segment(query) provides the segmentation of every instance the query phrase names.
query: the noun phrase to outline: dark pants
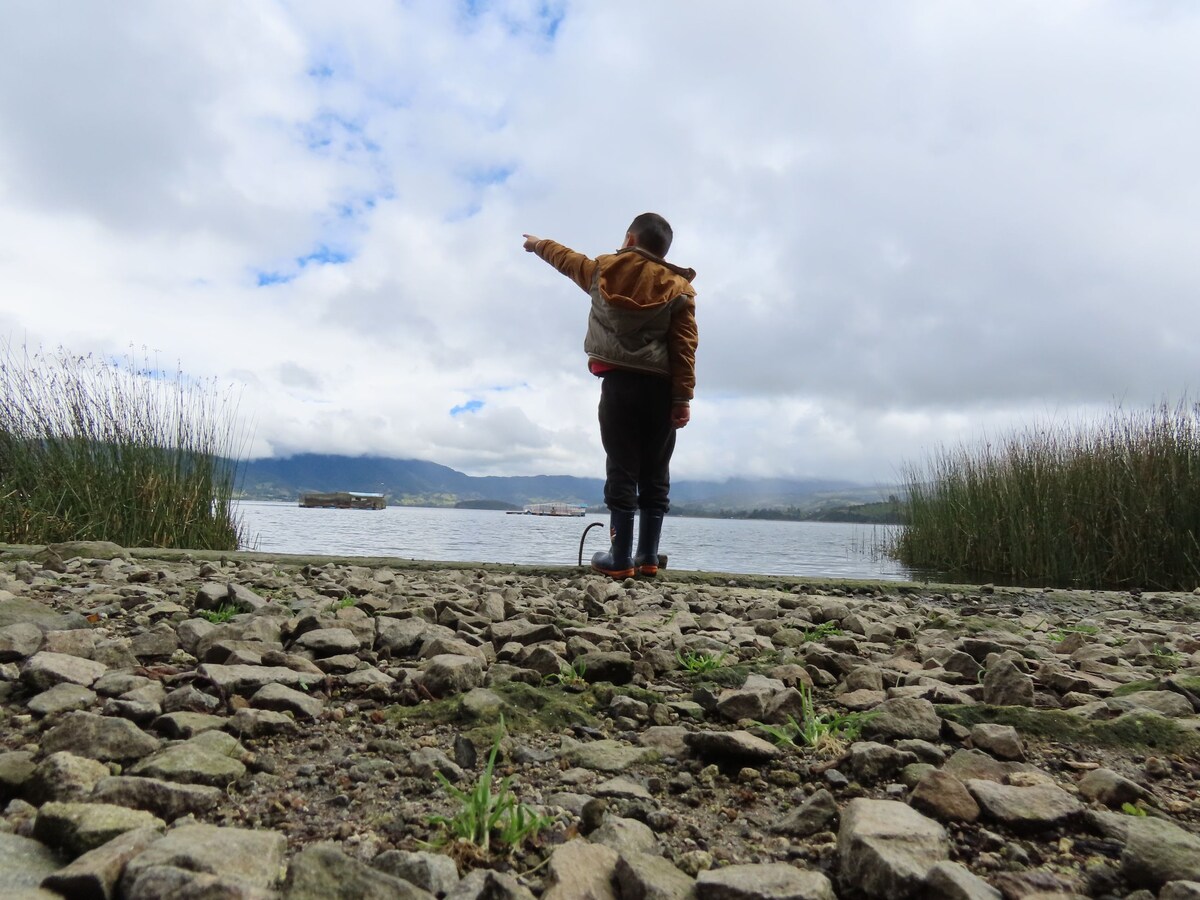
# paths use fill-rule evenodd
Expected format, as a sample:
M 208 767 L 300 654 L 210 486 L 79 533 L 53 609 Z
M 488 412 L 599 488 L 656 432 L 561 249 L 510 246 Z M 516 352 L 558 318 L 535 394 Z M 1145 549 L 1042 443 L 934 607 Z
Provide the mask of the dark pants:
M 605 502 L 611 511 L 630 511 L 638 509 L 667 513 L 669 506 L 669 465 L 676 439 L 670 416 L 672 405 L 671 382 L 665 377 L 615 370 L 603 375 L 599 414 L 602 443 L 607 455 L 606 465 Z

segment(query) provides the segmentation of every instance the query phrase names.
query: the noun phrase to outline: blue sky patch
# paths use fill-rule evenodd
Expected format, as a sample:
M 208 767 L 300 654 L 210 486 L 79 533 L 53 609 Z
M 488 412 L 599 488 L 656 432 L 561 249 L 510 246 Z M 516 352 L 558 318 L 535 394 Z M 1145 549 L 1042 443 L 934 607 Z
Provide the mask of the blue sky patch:
M 481 187 L 504 184 L 516 170 L 516 165 L 498 165 L 473 169 L 464 174 L 466 179 L 472 186 Z
M 279 272 L 263 271 L 260 270 L 255 273 L 258 287 L 265 287 L 277 284 L 286 283 L 290 282 L 296 277 L 295 274 L 287 274 Z
M 302 269 L 310 264 L 333 265 L 346 263 L 353 257 L 347 252 L 334 249 L 322 243 L 312 252 L 305 256 L 297 258 L 296 262 Z
M 473 399 L 463 404 L 453 407 L 450 411 L 451 417 L 456 417 L 464 414 L 477 412 L 485 406 L 484 400 Z

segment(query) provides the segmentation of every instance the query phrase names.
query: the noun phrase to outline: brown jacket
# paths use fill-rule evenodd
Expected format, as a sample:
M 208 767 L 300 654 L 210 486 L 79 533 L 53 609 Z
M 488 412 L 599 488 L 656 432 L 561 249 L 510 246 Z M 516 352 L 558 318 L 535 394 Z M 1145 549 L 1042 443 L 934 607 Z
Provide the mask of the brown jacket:
M 621 368 L 654 373 L 671 377 L 673 400 L 682 403 L 692 400 L 695 384 L 695 352 L 699 341 L 695 317 L 695 291 L 690 282 L 695 278 L 695 270 L 678 267 L 635 246 L 592 259 L 552 240 L 540 239 L 535 246 L 535 252 L 591 295 L 592 303 L 584 349 L 590 359 Z

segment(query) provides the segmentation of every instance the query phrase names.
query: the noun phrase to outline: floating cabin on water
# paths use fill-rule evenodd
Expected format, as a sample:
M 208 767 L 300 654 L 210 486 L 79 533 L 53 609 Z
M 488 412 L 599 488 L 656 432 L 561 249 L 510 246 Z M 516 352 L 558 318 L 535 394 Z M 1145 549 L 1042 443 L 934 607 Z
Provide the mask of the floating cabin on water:
M 561 502 L 526 504 L 521 512 L 514 511 L 510 514 L 538 515 L 547 516 L 574 516 L 583 517 L 586 513 L 586 506 Z
M 299 506 L 303 508 L 369 509 L 380 510 L 386 508 L 386 496 L 381 493 L 353 492 L 303 492 L 300 497 Z

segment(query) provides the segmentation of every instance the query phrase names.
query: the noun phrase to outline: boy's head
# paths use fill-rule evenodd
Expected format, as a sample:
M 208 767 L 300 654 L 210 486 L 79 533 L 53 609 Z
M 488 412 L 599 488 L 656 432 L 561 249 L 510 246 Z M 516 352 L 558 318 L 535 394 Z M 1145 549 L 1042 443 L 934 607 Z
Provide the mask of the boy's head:
M 673 231 L 667 220 L 660 215 L 648 212 L 637 216 L 628 228 L 625 246 L 636 246 L 660 258 L 665 258 L 673 239 Z

